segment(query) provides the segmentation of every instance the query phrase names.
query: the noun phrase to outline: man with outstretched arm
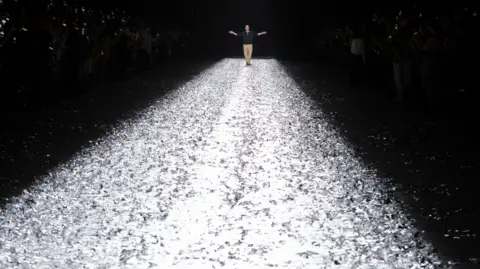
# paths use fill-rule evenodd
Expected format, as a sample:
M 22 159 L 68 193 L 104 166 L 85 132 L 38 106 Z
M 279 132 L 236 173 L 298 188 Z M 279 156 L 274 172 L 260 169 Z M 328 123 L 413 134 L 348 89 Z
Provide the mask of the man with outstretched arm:
M 232 31 L 229 31 L 230 34 L 237 36 L 242 38 L 243 42 L 243 46 L 244 54 L 246 62 L 246 66 L 251 65 L 251 59 L 253 51 L 253 40 L 255 36 L 265 35 L 266 33 L 265 31 L 258 33 L 254 31 L 250 31 L 249 26 L 250 25 L 246 25 L 245 27 L 245 31 L 238 33 L 238 34 Z

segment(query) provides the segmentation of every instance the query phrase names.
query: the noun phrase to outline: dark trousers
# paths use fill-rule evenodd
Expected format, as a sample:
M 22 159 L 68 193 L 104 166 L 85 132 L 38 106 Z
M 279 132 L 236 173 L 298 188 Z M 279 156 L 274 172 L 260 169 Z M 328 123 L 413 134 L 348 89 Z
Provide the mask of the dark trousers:
M 137 57 L 137 61 L 136 68 L 137 72 L 139 72 L 148 69 L 150 66 L 150 56 L 146 50 L 141 49 L 141 50 L 138 51 Z
M 363 61 L 363 56 L 361 55 L 357 55 L 351 54 L 350 57 L 349 70 L 350 68 L 350 87 L 355 87 L 360 85 L 360 84 L 364 82 L 364 72 L 365 67 Z

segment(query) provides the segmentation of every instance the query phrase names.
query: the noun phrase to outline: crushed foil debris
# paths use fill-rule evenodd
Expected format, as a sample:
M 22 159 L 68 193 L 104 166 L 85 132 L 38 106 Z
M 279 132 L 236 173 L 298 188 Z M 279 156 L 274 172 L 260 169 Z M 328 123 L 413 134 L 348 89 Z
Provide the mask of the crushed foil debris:
M 0 216 L 0 268 L 215 268 L 222 266 L 229 268 L 450 268 L 451 264 L 442 261 L 392 195 L 388 181 L 379 177 L 356 157 L 355 152 L 329 122 L 329 118 L 300 89 L 276 60 L 257 60 L 252 67 L 243 68 L 239 60 L 228 59 L 218 63 L 149 108 L 141 115 L 129 121 L 52 171 L 44 180 L 10 201 Z M 383 135 L 377 139 L 381 143 L 391 143 L 394 138 Z

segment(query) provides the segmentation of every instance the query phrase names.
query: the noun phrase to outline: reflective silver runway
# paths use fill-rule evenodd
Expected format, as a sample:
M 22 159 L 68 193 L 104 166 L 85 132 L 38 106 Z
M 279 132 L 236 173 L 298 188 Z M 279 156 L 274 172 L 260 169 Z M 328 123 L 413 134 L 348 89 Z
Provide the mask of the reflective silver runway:
M 366 169 L 328 122 L 328 117 L 306 97 L 276 60 L 255 60 L 252 67 L 243 67 L 243 60 L 229 59 L 220 62 L 165 98 L 136 118 L 115 129 L 112 134 L 56 169 L 44 181 L 10 202 L 0 216 L 0 268 L 229 268 L 388 268 L 447 268 L 395 202 L 387 194 L 387 183 Z

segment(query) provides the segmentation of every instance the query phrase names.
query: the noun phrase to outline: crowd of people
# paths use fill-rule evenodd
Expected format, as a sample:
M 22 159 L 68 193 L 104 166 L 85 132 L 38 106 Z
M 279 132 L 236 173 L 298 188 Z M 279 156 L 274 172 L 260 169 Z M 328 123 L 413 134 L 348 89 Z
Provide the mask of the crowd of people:
M 167 58 L 181 52 L 186 42 L 186 29 L 180 29 L 174 21 L 171 25 L 143 18 L 132 18 L 124 11 L 117 9 L 104 9 L 68 4 L 63 0 L 0 0 L 0 76 L 3 96 L 13 93 L 23 98 L 78 93 L 111 79 L 124 80 L 130 72 L 148 69 L 155 60 Z M 351 87 L 368 84 L 386 90 L 400 102 L 406 99 L 422 101 L 430 107 L 453 92 L 474 89 L 476 85 L 475 72 L 477 54 L 478 18 L 475 8 L 463 8 L 442 12 L 426 12 L 414 7 L 393 12 L 376 13 L 370 18 L 344 24 L 339 27 L 327 27 L 316 37 L 316 49 L 328 55 L 334 55 L 339 62 L 348 63 Z
M 184 47 L 184 29 L 169 25 L 161 21 L 151 21 L 139 17 L 132 18 L 124 11 L 117 9 L 105 9 L 67 4 L 64 0 L 35 1 L 9 0 L 0 0 L 0 75 L 3 100 L 10 103 L 12 98 L 38 98 L 44 96 L 58 96 L 76 94 L 103 84 L 107 80 L 123 80 L 131 73 L 148 69 L 154 61 L 174 56 L 177 48 Z
M 411 100 L 423 104 L 428 108 L 432 108 L 446 100 L 455 92 L 474 91 L 476 85 L 475 72 L 478 53 L 476 37 L 478 36 L 478 17 L 475 9 L 469 8 L 460 8 L 446 12 L 423 12 L 416 7 L 383 14 L 374 13 L 372 18 L 346 23 L 339 29 L 335 27 L 325 28 L 316 38 L 317 52 L 325 52 L 329 55 L 336 55 L 336 60 L 350 70 L 350 87 L 365 86 L 378 86 L 400 102 Z

